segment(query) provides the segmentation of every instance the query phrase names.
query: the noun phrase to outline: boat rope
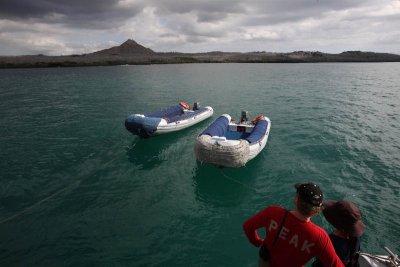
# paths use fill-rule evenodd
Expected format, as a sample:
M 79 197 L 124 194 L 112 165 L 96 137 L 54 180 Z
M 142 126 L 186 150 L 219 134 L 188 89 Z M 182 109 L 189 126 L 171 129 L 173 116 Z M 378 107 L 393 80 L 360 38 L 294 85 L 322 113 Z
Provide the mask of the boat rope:
M 46 197 L 45 198 L 40 200 L 34 204 L 20 211 L 15 214 L 1 220 L 0 223 L 1 224 L 12 220 L 32 210 L 43 203 L 51 199 L 69 189 L 73 186 L 77 186 L 79 185 L 81 181 L 77 181 L 76 183 L 71 186 L 67 187 L 65 187 Z
M 81 182 L 83 182 L 85 179 L 81 180 L 79 180 L 74 183 L 69 185 L 70 186 L 64 186 L 60 189 L 52 194 L 42 199 L 30 206 L 8 217 L 4 218 L 0 220 L 0 224 L 2 224 L 17 218 L 33 210 L 42 204 L 59 195 L 67 190 L 75 188 L 79 186 Z M 108 165 L 115 160 L 117 159 L 115 157 L 101 166 L 106 166 Z M 89 173 L 89 175 L 85 178 L 87 178 L 91 177 L 91 173 Z
M 236 183 L 242 186 L 247 189 L 252 191 L 256 193 L 259 193 L 259 189 L 258 191 L 255 187 L 252 187 L 232 177 L 231 177 L 224 173 L 222 168 L 221 167 L 220 172 L 222 176 L 222 177 L 226 179 Z M 263 197 L 268 199 L 274 203 L 276 203 L 282 205 L 281 201 L 280 201 L 275 198 L 271 197 L 266 194 L 263 194 Z
M 229 180 L 241 185 L 246 188 L 253 191 L 257 192 L 257 189 L 256 189 L 245 184 L 225 174 L 221 168 L 220 171 L 223 177 Z
M 231 177 L 225 173 L 224 172 L 222 168 L 220 168 L 221 176 L 226 179 L 230 181 L 240 185 L 247 189 L 259 194 L 260 192 L 257 188 L 250 186 L 232 177 Z M 285 205 L 282 200 L 280 200 L 268 195 L 268 194 L 261 193 L 263 196 L 263 198 L 265 198 L 272 203 L 276 203 L 278 205 Z M 272 184 L 272 182 L 269 183 L 271 184 L 267 184 L 266 187 L 270 187 Z M 241 168 L 246 168 L 246 166 L 245 166 Z

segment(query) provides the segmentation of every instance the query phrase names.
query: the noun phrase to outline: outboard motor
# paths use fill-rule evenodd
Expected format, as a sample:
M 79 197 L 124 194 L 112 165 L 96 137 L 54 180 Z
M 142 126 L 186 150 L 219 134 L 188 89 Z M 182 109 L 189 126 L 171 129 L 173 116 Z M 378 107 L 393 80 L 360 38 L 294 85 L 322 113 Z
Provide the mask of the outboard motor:
M 241 116 L 240 122 L 243 122 L 248 121 L 248 112 L 246 111 L 242 111 Z
M 199 109 L 200 107 L 200 103 L 198 102 L 194 102 L 193 107 L 193 109 L 194 111 Z

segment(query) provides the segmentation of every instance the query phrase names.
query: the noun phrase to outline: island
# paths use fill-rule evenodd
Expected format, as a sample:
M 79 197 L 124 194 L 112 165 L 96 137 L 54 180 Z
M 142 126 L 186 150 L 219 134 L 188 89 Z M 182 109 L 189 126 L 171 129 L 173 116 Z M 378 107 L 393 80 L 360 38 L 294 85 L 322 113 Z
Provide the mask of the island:
M 400 62 L 400 55 L 387 53 L 366 52 L 358 51 L 348 51 L 337 54 L 332 54 L 315 51 L 297 51 L 289 53 L 280 53 L 260 51 L 254 52 L 228 52 L 216 51 L 201 53 L 158 52 L 154 51 L 139 44 L 131 39 L 129 39 L 120 45 L 88 54 L 59 56 L 34 55 L 12 56 L 0 56 L 0 68 L 23 68 L 46 67 L 65 67 L 88 66 L 132 65 L 163 64 L 198 63 L 310 63 L 333 62 Z

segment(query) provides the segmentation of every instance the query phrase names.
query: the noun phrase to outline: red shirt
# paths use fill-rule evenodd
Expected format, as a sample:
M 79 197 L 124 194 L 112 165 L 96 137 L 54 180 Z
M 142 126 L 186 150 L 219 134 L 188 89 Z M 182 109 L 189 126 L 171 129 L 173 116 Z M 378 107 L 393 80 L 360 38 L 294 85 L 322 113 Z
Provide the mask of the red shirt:
M 320 258 L 325 267 L 345 267 L 338 257 L 328 235 L 325 230 L 310 221 L 308 222 L 301 221 L 288 211 L 287 217 L 281 232 L 274 246 L 272 244 L 277 234 L 283 219 L 285 211 L 282 207 L 274 206 L 266 208 L 257 214 L 250 218 L 243 224 L 243 228 L 249 241 L 258 248 L 264 243 L 268 248 L 271 256 L 269 262 L 271 267 L 300 267 L 305 265 L 308 261 L 314 257 Z M 263 240 L 258 236 L 257 229 L 262 228 L 263 226 L 266 231 L 266 238 Z

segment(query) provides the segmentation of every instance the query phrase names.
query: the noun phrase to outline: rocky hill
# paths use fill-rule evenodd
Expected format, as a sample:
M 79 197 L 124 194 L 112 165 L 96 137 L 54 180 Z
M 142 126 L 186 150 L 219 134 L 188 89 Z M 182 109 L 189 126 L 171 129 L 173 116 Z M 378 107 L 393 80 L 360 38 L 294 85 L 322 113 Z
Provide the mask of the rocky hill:
M 138 43 L 131 39 L 129 39 L 123 43 L 119 46 L 117 46 L 107 49 L 99 51 L 90 54 L 88 55 L 97 56 L 119 56 L 123 55 L 127 56 L 132 55 L 155 55 L 156 53 L 150 49 L 138 44 Z
M 319 52 L 299 51 L 288 53 L 256 52 L 241 53 L 233 52 L 225 52 L 217 51 L 205 53 L 178 53 L 174 52 L 166 53 L 162 53 L 156 52 L 137 43 L 133 40 L 129 39 L 120 45 L 92 53 L 80 55 L 60 56 L 47 56 L 41 55 L 19 56 L 0 56 L 0 68 L 42 67 L 59 67 L 88 66 L 122 65 L 157 64 L 201 63 L 306 63 L 329 62 L 400 62 L 400 55 L 384 53 L 379 53 L 356 51 L 348 51 L 337 54 L 331 54 Z

